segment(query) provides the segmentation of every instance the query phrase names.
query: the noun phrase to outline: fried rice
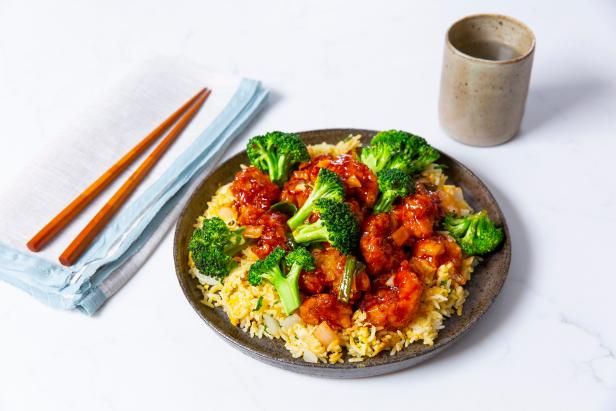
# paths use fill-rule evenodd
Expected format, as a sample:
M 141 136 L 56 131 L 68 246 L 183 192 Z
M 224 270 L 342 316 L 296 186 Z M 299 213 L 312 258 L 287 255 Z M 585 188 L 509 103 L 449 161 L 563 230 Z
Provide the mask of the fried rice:
M 391 331 L 374 326 L 366 321 L 366 313 L 359 309 L 353 313 L 352 326 L 337 332 L 337 337 L 328 346 L 324 346 L 314 334 L 318 326 L 305 324 L 297 313 L 287 316 L 273 286 L 266 281 L 258 286 L 251 286 L 247 280 L 248 268 L 259 259 L 248 247 L 241 253 L 240 262 L 222 282 L 200 274 L 190 259 L 191 275 L 199 281 L 203 296 L 202 303 L 213 308 L 219 307 L 224 310 L 231 323 L 256 338 L 281 339 L 292 356 L 312 363 L 321 362 L 326 363 L 359 362 L 385 351 L 393 355 L 414 343 L 421 343 L 429 346 L 433 345 L 446 318 L 462 314 L 468 291 L 453 281 L 454 268 L 451 262 L 438 267 L 436 276 L 424 279 L 425 286 L 418 315 L 406 328 L 395 331 Z M 422 174 L 421 178 L 432 184 L 437 188 L 443 209 L 459 215 L 468 215 L 473 211 L 465 200 L 459 187 L 447 183 L 447 177 L 443 169 L 437 165 L 431 165 Z M 237 227 L 237 215 L 234 205 L 234 199 L 228 184 L 220 187 L 208 204 L 204 215 L 199 218 L 195 226 L 200 226 L 204 218 L 221 217 L 232 229 Z M 307 147 L 312 158 L 322 154 L 338 155 L 351 152 L 361 145 L 360 136 L 351 136 L 335 145 L 323 143 Z M 469 256 L 462 263 L 462 275 L 469 281 L 477 259 Z

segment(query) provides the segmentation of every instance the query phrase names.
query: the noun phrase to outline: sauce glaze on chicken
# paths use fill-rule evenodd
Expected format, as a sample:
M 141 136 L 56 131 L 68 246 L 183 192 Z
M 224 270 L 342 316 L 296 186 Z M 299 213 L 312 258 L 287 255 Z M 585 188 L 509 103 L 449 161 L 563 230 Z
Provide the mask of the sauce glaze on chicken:
M 288 250 L 291 234 L 286 223 L 287 216 L 277 211 L 269 211 L 272 205 L 282 200 L 301 208 L 309 196 L 320 169 L 326 168 L 336 173 L 345 185 L 346 201 L 360 222 L 361 234 L 359 245 L 354 254 L 366 267 L 354 277 L 349 302 L 345 304 L 336 298 L 347 257 L 326 243 L 310 247 L 315 260 L 316 270 L 302 272 L 299 281 L 302 298 L 299 314 L 305 323 L 317 325 L 325 321 L 333 329 L 351 327 L 353 312 L 358 309 L 365 310 L 368 322 L 384 329 L 397 330 L 408 326 L 418 314 L 425 280 L 433 278 L 439 265 L 451 262 L 455 270 L 454 280 L 461 284 L 465 283 L 461 275 L 462 253 L 457 243 L 447 236 L 435 231 L 436 222 L 443 214 L 437 193 L 422 184 L 416 186 L 413 194 L 398 200 L 390 212 L 373 214 L 371 209 L 379 194 L 377 176 L 364 164 L 359 161 L 354 153 L 336 156 L 321 155 L 299 165 L 281 189 L 269 180 L 268 176 L 254 167 L 248 167 L 237 173 L 231 187 L 238 213 L 238 224 L 246 226 L 250 237 L 254 239 L 253 250 L 259 258 L 265 258 L 277 245 Z

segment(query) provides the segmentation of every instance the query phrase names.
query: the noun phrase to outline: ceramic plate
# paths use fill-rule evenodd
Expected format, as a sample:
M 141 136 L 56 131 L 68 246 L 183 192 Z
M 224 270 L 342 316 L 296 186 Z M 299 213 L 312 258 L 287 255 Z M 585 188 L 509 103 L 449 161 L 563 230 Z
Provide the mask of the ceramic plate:
M 240 170 L 240 164 L 248 164 L 246 153 L 242 152 L 229 159 L 203 180 L 191 196 L 177 223 L 174 242 L 174 254 L 176 273 L 185 296 L 201 318 L 221 336 L 235 347 L 252 357 L 272 365 L 300 373 L 336 378 L 352 378 L 373 376 L 392 372 L 413 366 L 429 358 L 450 346 L 474 325 L 490 307 L 502 288 L 508 272 L 511 255 L 509 235 L 505 219 L 495 199 L 485 185 L 465 166 L 443 153 L 439 161 L 447 166 L 447 173 L 451 181 L 463 189 L 466 200 L 475 210 L 486 209 L 493 220 L 504 227 L 506 236 L 503 244 L 498 251 L 485 257 L 475 270 L 471 281 L 466 287 L 470 294 L 465 303 L 462 316 L 454 316 L 446 320 L 433 346 L 415 343 L 392 356 L 385 352 L 359 363 L 344 362 L 339 364 L 307 363 L 300 358 L 295 360 L 285 348 L 282 340 L 276 340 L 252 338 L 239 328 L 231 325 L 222 309 L 214 309 L 201 304 L 202 292 L 197 288 L 198 282 L 189 275 L 188 258 L 188 243 L 196 220 L 204 211 L 206 204 L 221 185 L 231 182 L 235 173 Z M 298 133 L 306 144 L 324 143 L 336 143 L 349 135 L 362 134 L 362 143 L 367 144 L 376 132 L 368 130 L 346 129 L 331 129 Z

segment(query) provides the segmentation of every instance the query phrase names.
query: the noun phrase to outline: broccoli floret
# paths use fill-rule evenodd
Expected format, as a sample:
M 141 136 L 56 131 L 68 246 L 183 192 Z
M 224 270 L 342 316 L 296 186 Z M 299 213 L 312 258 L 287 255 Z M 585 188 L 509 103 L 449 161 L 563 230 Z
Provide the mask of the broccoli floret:
M 304 247 L 299 246 L 287 254 L 285 258 L 286 267 L 290 267 L 287 277 L 290 277 L 294 275 L 298 275 L 302 270 L 309 271 L 313 271 L 315 268 L 315 263 L 314 258 L 310 252 Z
M 360 161 L 370 168 L 375 173 L 377 173 L 385 168 L 387 164 L 397 152 L 396 147 L 388 144 L 373 144 L 362 148 L 360 155 Z
M 409 134 L 409 139 L 402 152 L 394 157 L 387 166 L 390 168 L 398 168 L 410 174 L 415 174 L 421 172 L 430 164 L 437 160 L 440 156 L 439 152 L 427 143 L 426 140 L 421 137 Z
M 314 187 L 311 193 L 303 205 L 294 216 L 290 218 L 287 222 L 288 225 L 292 230 L 296 228 L 308 218 L 314 209 L 316 201 L 323 198 L 331 199 L 341 203 L 344 199 L 345 193 L 344 185 L 338 175 L 332 171 L 322 167 L 319 171 Z
M 404 151 L 409 144 L 411 134 L 402 131 L 390 130 L 377 133 L 373 138 L 369 146 L 363 148 L 360 157 L 360 161 L 367 165 L 375 174 L 386 168 L 389 162 L 398 154 Z
M 285 252 L 282 248 L 278 247 L 265 258 L 254 263 L 251 267 L 248 274 L 248 280 L 251 285 L 256 286 L 260 284 L 264 280 L 270 282 L 276 289 L 286 313 L 291 314 L 300 306 L 301 301 L 298 282 L 300 273 L 304 269 L 309 271 L 314 269 L 314 260 L 309 251 L 302 247 L 296 249 L 285 256 Z M 291 267 L 286 277 L 282 267 L 283 258 L 287 266 Z
M 388 169 L 378 173 L 378 184 L 381 194 L 374 207 L 374 212 L 376 213 L 387 212 L 391 210 L 394 201 L 398 198 L 404 197 L 412 193 L 414 188 L 412 178 L 407 174 L 401 170 L 397 169 Z
M 371 140 L 371 144 L 379 144 L 383 143 L 396 145 L 401 147 L 408 144 L 409 138 L 415 135 L 404 131 L 392 129 L 393 130 L 386 130 L 378 132 Z
M 428 144 L 424 138 L 403 131 L 393 130 L 378 132 L 372 140 L 370 146 L 363 149 L 360 158 L 373 172 L 377 173 L 381 170 L 395 168 L 399 169 L 409 174 L 414 174 L 420 172 L 431 163 L 435 161 L 439 158 L 439 152 Z
M 247 146 L 247 154 L 251 164 L 268 174 L 271 181 L 280 185 L 286 181 L 292 168 L 300 162 L 309 161 L 310 157 L 306 146 L 302 141 L 298 134 L 286 133 L 278 131 L 274 131 L 260 136 L 256 136 L 250 139 Z
M 482 255 L 494 251 L 504 239 L 504 233 L 502 228 L 496 227 L 494 223 L 490 220 L 485 210 L 468 216 L 458 217 L 451 215 L 447 215 L 443 220 L 442 225 L 456 240 L 466 255 Z
M 348 204 L 329 199 L 321 199 L 316 201 L 314 209 L 319 213 L 319 218 L 316 222 L 299 225 L 293 232 L 293 236 L 296 242 L 300 244 L 308 244 L 320 242 L 327 242 L 338 249 L 344 254 L 350 254 L 352 250 L 356 248 L 359 238 L 359 226 L 356 218 Z
M 417 173 L 422 171 L 428 166 L 434 162 L 440 157 L 440 153 L 426 142 L 422 139 L 425 144 L 419 145 L 414 152 L 414 156 L 411 167 L 409 170 L 410 174 Z
M 242 235 L 243 228 L 236 230 L 230 230 L 224 221 L 217 217 L 204 220 L 200 228 L 195 229 L 189 242 L 189 250 L 193 261 L 196 267 L 202 274 L 221 279 L 227 276 L 231 270 L 236 264 L 232 257 L 236 255 L 245 245 L 245 241 Z

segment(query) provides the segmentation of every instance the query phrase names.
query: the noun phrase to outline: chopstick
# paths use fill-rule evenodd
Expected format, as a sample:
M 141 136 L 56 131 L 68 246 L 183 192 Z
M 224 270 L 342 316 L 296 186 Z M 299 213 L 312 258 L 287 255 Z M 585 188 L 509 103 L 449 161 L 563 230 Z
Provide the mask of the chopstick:
M 201 107 L 211 92 L 208 88 L 197 99 L 185 114 L 184 113 L 165 137 L 153 150 L 110 199 L 91 220 L 59 257 L 60 263 L 66 266 L 73 265 L 91 244 L 96 237 L 136 189 L 140 183 L 147 176 L 154 166 L 192 119 L 196 113 Z
M 81 193 L 68 205 L 50 221 L 35 235 L 26 244 L 29 249 L 34 252 L 39 251 L 53 239 L 58 234 L 99 194 L 113 181 L 140 155 L 156 141 L 187 109 L 191 107 L 200 96 L 204 94 L 207 90 L 204 88 L 184 104 L 152 131 Z
M 154 149 L 110 199 L 100 210 L 59 257 L 60 263 L 66 266 L 73 265 L 91 244 L 96 237 L 126 201 L 152 169 L 165 152 L 189 123 L 211 93 L 210 89 L 206 89 L 204 93 L 200 95 L 187 112 L 183 114 L 167 135 Z

